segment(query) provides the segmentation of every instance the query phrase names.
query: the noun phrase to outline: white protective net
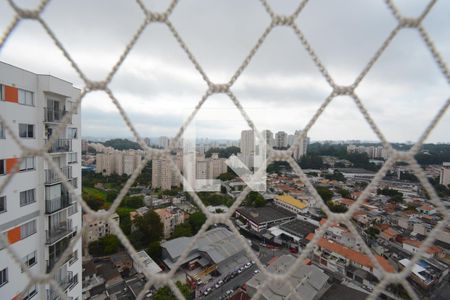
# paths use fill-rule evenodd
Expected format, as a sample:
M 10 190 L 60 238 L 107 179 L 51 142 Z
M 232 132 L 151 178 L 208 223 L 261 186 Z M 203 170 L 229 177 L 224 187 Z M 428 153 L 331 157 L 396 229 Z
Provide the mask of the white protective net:
M 230 89 L 250 62 L 269 34 L 275 27 L 280 26 L 292 29 L 298 39 L 332 89 L 332 93 L 326 98 L 289 150 L 268 149 L 267 163 L 275 161 L 284 161 L 288 162 L 328 217 L 326 223 L 321 226 L 310 242 L 287 272 L 283 274 L 270 274 L 230 220 L 230 217 L 250 191 L 249 186 L 242 192 L 227 213 L 219 214 L 210 214 L 195 192 L 190 193 L 196 204 L 208 218 L 205 223 L 169 273 L 151 275 L 144 271 L 148 281 L 137 299 L 142 299 L 149 288 L 155 283 L 169 286 L 179 300 L 184 298 L 172 279 L 182 261 L 187 257 L 197 238 L 213 223 L 223 223 L 229 226 L 235 235 L 239 237 L 247 253 L 267 277 L 263 287 L 269 282 L 288 282 L 287 278 L 303 263 L 328 226 L 336 222 L 345 224 L 363 247 L 375 268 L 382 274 L 382 279 L 368 299 L 375 299 L 384 291 L 389 284 L 401 284 L 412 299 L 419 299 L 407 279 L 415 262 L 417 262 L 450 220 L 449 214 L 414 157 L 424 142 L 446 111 L 450 103 L 449 97 L 412 148 L 406 152 L 394 150 L 371 117 L 355 91 L 356 88 L 399 32 L 407 28 L 417 31 L 445 79 L 450 85 L 450 75 L 448 67 L 422 24 L 437 1 L 430 1 L 418 18 L 405 18 L 392 0 L 385 0 L 386 7 L 396 19 L 397 24 L 350 86 L 338 86 L 313 49 L 295 21 L 309 1 L 303 0 L 291 15 L 277 15 L 266 0 L 259 1 L 271 18 L 270 23 L 234 74 L 227 83 L 213 83 L 209 78 L 171 22 L 170 17 L 179 2 L 174 0 L 163 13 L 156 13 L 148 9 L 142 0 L 136 1 L 145 16 L 140 26 L 131 38 L 123 53 L 103 81 L 91 81 L 82 71 L 48 25 L 41 17 L 41 13 L 51 0 L 42 0 L 35 10 L 24 10 L 17 6 L 13 0 L 7 0 L 15 12 L 15 16 L 0 39 L 0 51 L 19 23 L 28 18 L 39 23 L 85 83 L 80 96 L 44 149 L 31 149 L 24 146 L 12 130 L 4 122 L 5 130 L 22 149 L 21 157 L 33 155 L 42 157 L 61 178 L 67 179 L 61 171 L 52 161 L 47 152 L 48 148 L 69 122 L 72 114 L 77 110 L 85 96 L 94 91 L 104 91 L 118 109 L 123 119 L 147 155 L 129 179 L 107 212 L 99 213 L 90 209 L 80 196 L 75 194 L 72 186 L 65 180 L 64 185 L 82 206 L 85 212 L 96 218 L 109 221 L 111 227 L 131 256 L 136 258 L 136 251 L 117 224 L 109 220 L 147 162 L 156 157 L 166 157 L 171 163 L 173 169 L 181 179 L 182 175 L 170 157 L 170 151 L 175 145 L 204 103 L 211 95 L 221 93 L 227 95 L 252 129 L 257 130 L 237 98 Z M 146 27 L 155 23 L 162 23 L 167 27 L 205 82 L 208 87 L 195 108 L 178 132 L 168 150 L 160 150 L 149 148 L 139 135 L 119 102 L 115 97 L 109 87 L 110 82 Z M 292 151 L 306 135 L 321 114 L 334 98 L 345 95 L 352 98 L 374 132 L 391 155 L 386 162 L 349 210 L 343 214 L 335 214 L 325 205 L 305 174 L 292 157 Z M 407 162 L 443 218 L 428 235 L 412 258 L 409 266 L 398 273 L 388 273 L 383 269 L 350 220 L 352 215 L 375 188 L 389 169 L 397 161 Z M 26 289 L 35 284 L 49 284 L 62 299 L 68 299 L 53 277 L 58 268 L 72 252 L 71 246 L 81 238 L 83 230 L 80 230 L 49 274 L 33 275 L 8 244 L 2 235 L 2 241 L 13 260 L 24 269 L 30 281 Z M 0 186 L 0 193 L 14 176 L 14 172 L 9 174 Z M 264 288 L 259 288 L 253 299 L 258 299 Z M 0 111 L 0 122 L 4 120 Z

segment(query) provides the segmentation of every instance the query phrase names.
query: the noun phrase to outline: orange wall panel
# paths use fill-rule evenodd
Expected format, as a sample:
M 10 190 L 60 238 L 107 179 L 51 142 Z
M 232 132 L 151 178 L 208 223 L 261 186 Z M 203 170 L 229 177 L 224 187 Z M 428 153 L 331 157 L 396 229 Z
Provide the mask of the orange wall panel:
M 10 244 L 12 244 L 20 240 L 21 234 L 21 232 L 20 227 L 16 227 L 14 228 L 9 230 L 7 234 L 8 238 L 9 245 Z
M 11 158 L 6 160 L 6 173 L 8 174 L 12 172 L 13 172 L 14 169 L 18 161 L 18 159 L 16 158 Z
M 13 102 L 17 103 L 18 101 L 18 89 L 14 87 L 8 86 L 4 86 L 4 91 L 5 101 Z

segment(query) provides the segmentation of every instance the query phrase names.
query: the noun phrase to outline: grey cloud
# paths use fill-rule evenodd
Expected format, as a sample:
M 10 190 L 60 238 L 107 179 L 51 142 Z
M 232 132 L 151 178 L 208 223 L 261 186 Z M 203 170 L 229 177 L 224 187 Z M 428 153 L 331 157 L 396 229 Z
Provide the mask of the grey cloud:
M 166 27 L 161 24 L 151 24 L 144 32 L 112 81 L 111 88 L 126 109 L 139 131 L 167 135 L 176 130 L 190 108 L 194 107 L 206 89 L 205 83 Z M 331 90 L 292 31 L 287 28 L 275 28 L 232 88 L 251 116 L 258 118 L 257 124 L 271 124 L 273 131 L 283 129 L 291 131 L 304 125 Z M 448 86 L 415 32 L 409 29 L 399 34 L 358 88 L 357 93 L 382 129 L 389 133 L 388 138 L 392 140 L 414 140 L 448 96 Z M 340 84 L 351 83 L 395 25 L 395 21 L 382 0 L 362 1 L 356 0 L 334 1 L 316 0 L 308 3 L 296 22 L 323 63 Z M 170 20 L 210 78 L 216 82 L 227 81 L 241 63 L 271 20 L 258 1 L 225 0 L 215 1 L 184 0 L 179 2 Z M 71 55 L 91 79 L 102 79 L 106 75 L 143 19 L 143 15 L 134 1 L 77 1 L 51 1 L 43 16 Z M 36 22 L 26 21 L 16 30 L 0 54 L 0 59 L 37 73 L 49 73 L 83 86 L 80 79 Z M 450 62 L 450 34 L 450 1 L 438 1 L 424 24 L 446 61 Z M 114 114 L 87 104 L 83 106 L 83 135 L 129 134 Z M 338 117 L 337 122 L 352 124 L 352 115 L 346 113 L 347 106 L 336 106 L 323 122 L 314 133 L 313 139 L 331 138 L 342 139 L 346 133 L 328 119 Z M 216 129 L 217 135 L 224 136 L 235 129 L 219 118 L 216 122 L 199 119 L 208 134 Z M 271 4 L 282 14 L 290 14 L 299 1 L 284 1 L 272 0 Z M 399 6 L 403 11 L 416 13 L 424 4 L 404 0 Z M 0 29 L 4 29 L 11 14 L 2 1 L 0 5 Z M 371 134 L 357 126 L 350 127 L 355 138 L 372 138 Z M 167 1 L 145 1 L 150 7 L 162 11 Z M 434 135 L 434 140 L 449 141 L 448 132 L 441 130 Z

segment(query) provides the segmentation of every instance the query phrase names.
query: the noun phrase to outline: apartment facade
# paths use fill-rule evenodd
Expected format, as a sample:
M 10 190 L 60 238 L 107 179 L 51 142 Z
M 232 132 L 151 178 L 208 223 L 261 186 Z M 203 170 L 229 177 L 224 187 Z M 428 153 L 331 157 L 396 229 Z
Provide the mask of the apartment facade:
M 142 159 L 143 155 L 143 151 L 139 150 L 135 150 L 121 151 L 104 148 L 105 152 L 96 154 L 96 173 L 101 173 L 106 176 L 113 174 L 122 175 L 124 174 L 131 175 L 134 171 L 139 165 Z
M 440 184 L 447 186 L 450 184 L 450 162 L 443 162 L 443 164 L 440 173 Z
M 43 274 L 50 271 L 55 265 L 71 240 L 81 228 L 81 207 L 73 198 L 63 184 L 61 179 L 43 158 L 35 156 L 20 158 L 21 149 L 1 124 L 0 129 L 0 186 L 4 183 L 8 174 L 13 173 L 18 163 L 18 170 L 12 179 L 0 193 L 0 232 L 8 241 L 12 248 L 34 274 Z M 40 75 L 0 62 L 0 115 L 8 126 L 25 146 L 37 149 L 44 147 L 46 141 L 56 133 L 56 129 L 61 123 L 63 118 L 80 94 L 80 90 L 75 88 L 68 82 L 49 75 Z M 52 160 L 66 176 L 78 195 L 81 193 L 81 164 L 80 114 L 78 110 L 48 150 Z M 0 252 L 0 294 L 2 299 L 18 299 L 28 282 L 27 276 L 3 248 Z M 55 279 L 70 299 L 76 300 L 81 299 L 81 240 L 75 244 L 71 257 L 63 261 L 55 275 Z M 21 298 L 30 299 L 57 299 L 57 295 L 49 285 L 35 285 L 23 293 Z
M 108 222 L 101 220 L 94 219 L 93 217 L 86 213 L 83 217 L 83 223 L 87 228 L 83 235 L 83 242 L 87 247 L 90 242 L 96 241 L 101 238 L 112 233 Z M 119 215 L 117 213 L 113 213 L 110 218 L 113 221 L 118 225 L 120 225 Z M 105 210 L 99 210 L 99 212 L 107 213 Z
M 182 224 L 183 223 L 188 219 L 188 215 L 186 213 L 174 206 L 171 206 L 166 208 L 156 209 L 154 210 L 159 216 L 163 225 L 163 233 L 164 239 L 168 239 L 173 233 L 176 225 Z

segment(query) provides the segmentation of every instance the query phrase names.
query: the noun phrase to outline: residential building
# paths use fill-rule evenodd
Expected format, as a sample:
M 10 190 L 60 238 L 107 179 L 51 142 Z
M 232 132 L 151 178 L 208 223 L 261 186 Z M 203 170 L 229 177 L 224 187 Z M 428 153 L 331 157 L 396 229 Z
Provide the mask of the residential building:
M 268 145 L 272 147 L 274 146 L 274 137 L 273 133 L 269 130 L 263 130 L 262 133 L 263 138 L 265 138 L 267 145 Z
M 243 163 L 249 168 L 253 167 L 254 165 L 253 160 L 254 162 L 255 150 L 255 142 L 254 131 L 252 130 L 243 130 L 242 132 L 241 130 L 240 149 L 240 158 Z
M 321 237 L 315 246 L 312 255 L 312 260 L 319 265 L 332 271 L 348 277 L 359 282 L 369 284 L 375 281 L 370 279 L 370 274 L 372 274 L 379 279 L 382 277 L 382 273 L 374 267 L 368 255 L 356 250 L 354 250 L 334 241 Z M 393 273 L 395 270 L 391 264 L 383 257 L 375 255 L 375 257 L 385 271 Z M 314 236 L 313 234 L 309 234 L 307 238 L 308 242 L 312 240 Z M 358 274 L 365 274 L 358 276 Z
M 296 160 L 300 160 L 301 157 L 306 155 L 310 139 L 308 138 L 310 137 L 305 136 L 305 137 L 300 139 L 300 142 L 298 146 L 294 148 L 293 155 L 294 159 Z M 295 133 L 295 137 L 297 137 L 301 135 L 302 131 L 300 130 L 296 130 Z
M 80 206 L 64 186 L 63 180 L 42 157 L 30 156 L 20 159 L 19 155 L 22 151 L 10 135 L 2 130 L 0 134 L 0 187 L 7 179 L 7 175 L 15 173 L 9 183 L 5 185 L 0 193 L 0 231 L 7 239 L 11 248 L 30 270 L 33 274 L 41 275 L 52 270 L 66 249 L 69 242 L 82 228 Z M 56 138 L 47 150 L 51 160 L 68 179 L 67 184 L 71 184 L 77 194 L 81 194 L 81 169 L 80 108 L 70 118 L 66 113 L 80 96 L 80 91 L 68 82 L 50 75 L 40 75 L 0 62 L 0 114 L 8 126 L 25 146 L 34 149 L 44 148 L 48 139 Z M 54 277 L 68 297 L 81 299 L 82 290 L 81 285 L 81 240 L 73 244 L 73 252 L 67 259 L 63 260 L 55 273 Z M 0 252 L 0 294 L 2 299 L 17 299 L 30 280 L 4 248 Z M 32 285 L 23 295 L 24 299 L 56 299 L 56 294 L 49 284 Z M 69 121 L 60 131 L 56 131 L 65 119 Z
M 83 223 L 86 228 L 83 237 L 83 243 L 87 246 L 90 242 L 95 241 L 107 235 L 111 234 L 111 231 L 109 223 L 103 220 L 93 218 L 90 214 L 84 214 L 83 217 Z M 111 214 L 111 219 L 119 226 L 119 217 L 117 213 Z M 99 212 L 107 212 L 104 210 L 99 210 Z
M 169 190 L 175 186 L 177 187 L 181 185 L 181 179 L 177 176 L 176 172 L 172 168 L 169 159 L 164 157 L 152 160 L 152 188 L 159 188 L 163 190 Z M 172 158 L 177 166 L 181 171 L 182 167 L 182 158 L 180 154 L 173 156 Z
M 169 146 L 170 142 L 170 138 L 169 138 L 165 136 L 160 136 L 158 140 L 158 144 L 157 144 L 160 148 L 165 149 L 167 149 Z
M 439 276 L 435 272 L 431 272 L 431 268 L 429 266 L 424 260 L 420 260 L 419 262 L 414 264 L 412 271 L 409 277 L 422 288 L 426 290 L 430 289 L 432 287 L 439 282 Z M 411 264 L 410 260 L 405 258 L 399 261 L 399 265 L 400 271 L 407 267 Z
M 443 163 L 440 174 L 440 184 L 447 186 L 450 184 L 450 162 L 443 162 Z
M 280 131 L 275 134 L 275 143 L 274 147 L 279 148 L 287 148 L 288 144 L 288 137 L 287 133 L 283 131 Z
M 160 216 L 161 222 L 163 225 L 163 236 L 166 240 L 174 233 L 175 226 L 184 223 L 188 219 L 188 215 L 180 209 L 174 206 L 169 206 L 171 207 L 156 209 L 153 211 Z
M 122 175 L 124 174 L 131 175 L 141 162 L 143 156 L 143 152 L 139 150 L 133 150 L 121 151 L 115 150 L 105 149 L 104 148 L 105 152 L 96 154 L 96 173 L 101 173 L 106 176 L 113 174 Z

